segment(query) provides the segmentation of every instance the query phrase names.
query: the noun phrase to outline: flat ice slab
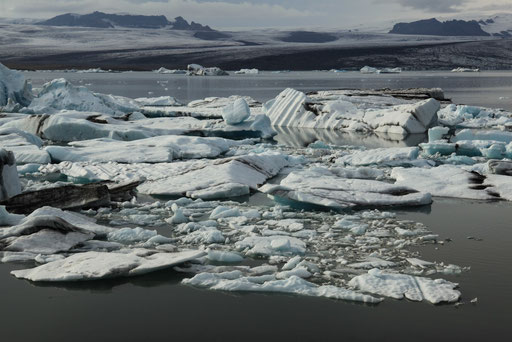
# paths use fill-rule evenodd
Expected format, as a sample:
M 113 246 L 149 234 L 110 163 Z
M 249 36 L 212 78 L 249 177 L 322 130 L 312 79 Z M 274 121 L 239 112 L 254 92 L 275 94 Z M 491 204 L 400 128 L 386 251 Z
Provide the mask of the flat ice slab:
M 67 146 L 50 146 L 45 149 L 51 156 L 53 160 L 58 162 L 65 161 L 77 162 L 88 161 L 94 162 L 147 163 L 156 163 L 169 162 L 175 159 L 214 158 L 228 151 L 230 147 L 237 145 L 237 142 L 221 138 L 206 138 L 190 136 L 163 136 L 130 141 L 122 141 L 106 138 L 72 142 Z
M 140 275 L 171 267 L 204 256 L 206 252 L 193 250 L 174 253 L 163 253 L 142 249 L 136 249 L 123 252 L 88 252 L 75 254 L 61 260 L 57 260 L 31 269 L 11 271 L 15 277 L 37 282 L 48 282 L 81 281 Z
M 277 199 L 281 198 L 304 203 L 339 209 L 360 206 L 413 206 L 429 204 L 432 202 L 429 192 L 419 192 L 407 186 L 399 186 L 375 180 L 351 179 L 339 177 L 325 169 L 304 170 L 291 172 L 278 186 L 268 184 L 259 189 Z
M 454 289 L 459 285 L 442 279 L 434 280 L 427 278 L 395 273 L 387 273 L 376 269 L 372 269 L 365 274 L 357 276 L 350 280 L 349 285 L 361 291 L 383 296 L 399 299 L 405 298 L 415 301 L 421 301 L 425 300 L 434 304 L 445 302 L 455 302 L 459 300 L 461 293 Z

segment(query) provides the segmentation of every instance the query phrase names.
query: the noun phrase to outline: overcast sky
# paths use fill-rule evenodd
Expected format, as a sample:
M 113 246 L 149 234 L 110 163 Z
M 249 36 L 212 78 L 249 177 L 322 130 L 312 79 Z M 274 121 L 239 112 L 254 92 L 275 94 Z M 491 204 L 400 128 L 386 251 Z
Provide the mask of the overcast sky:
M 500 12 L 512 12 L 511 0 L 49 0 L 0 0 L 0 17 L 17 18 L 49 18 L 56 15 L 70 12 L 84 14 L 96 10 L 112 13 L 153 14 L 164 14 L 170 19 L 180 15 L 188 19 L 222 29 L 252 27 L 318 27 L 347 28 L 362 25 L 366 26 L 392 20 L 427 18 L 445 16 L 474 15 L 475 18 Z

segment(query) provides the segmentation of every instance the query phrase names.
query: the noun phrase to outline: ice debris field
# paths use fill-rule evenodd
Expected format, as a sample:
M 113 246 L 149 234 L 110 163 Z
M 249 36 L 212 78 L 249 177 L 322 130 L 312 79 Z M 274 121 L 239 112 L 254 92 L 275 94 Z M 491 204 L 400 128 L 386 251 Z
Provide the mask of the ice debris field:
M 272 292 L 377 304 L 387 298 L 437 303 L 456 303 L 464 300 L 457 284 L 443 277 L 469 271 L 471 265 L 451 265 L 438 260 L 422 260 L 420 245 L 445 244 L 444 238 L 423 224 L 400 219 L 391 211 L 395 208 L 428 206 L 439 197 L 512 201 L 512 114 L 502 110 L 450 104 L 440 89 L 376 90 L 338 90 L 307 93 L 288 88 L 263 105 L 247 96 L 213 97 L 184 104 L 172 97 L 133 99 L 94 92 L 61 79 L 52 80 L 35 93 L 21 73 L 0 64 L 0 262 L 24 265 L 11 275 L 34 282 L 65 282 L 136 276 L 164 269 L 184 273 L 183 285 L 219 291 Z M 368 148 L 360 144 L 336 145 L 325 139 L 303 146 L 295 140 L 308 130 L 322 131 L 318 136 L 341 135 L 377 141 L 379 148 Z M 192 75 L 212 75 L 222 71 L 190 65 L 187 72 Z M 277 132 L 298 132 L 274 138 Z M 413 135 L 420 135 L 414 144 L 407 143 Z M 256 74 L 257 70 L 239 71 Z

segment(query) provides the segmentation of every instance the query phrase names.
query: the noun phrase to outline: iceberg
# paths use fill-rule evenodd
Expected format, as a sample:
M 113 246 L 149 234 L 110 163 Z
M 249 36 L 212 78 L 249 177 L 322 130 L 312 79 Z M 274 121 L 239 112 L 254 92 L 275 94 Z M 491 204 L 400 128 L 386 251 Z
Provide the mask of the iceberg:
M 352 287 L 364 292 L 399 299 L 406 298 L 413 301 L 421 301 L 425 300 L 431 303 L 436 304 L 447 302 L 449 303 L 456 302 L 460 299 L 461 293 L 455 289 L 459 285 L 442 279 L 434 280 L 427 278 L 395 273 L 388 273 L 376 269 L 372 269 L 365 274 L 357 276 L 351 279 L 348 284 Z
M 172 69 L 168 69 L 164 67 L 162 67 L 158 69 L 153 71 L 153 72 L 163 74 L 186 74 L 187 72 L 186 70 Z
M 193 250 L 174 253 L 163 253 L 150 250 L 140 249 L 136 249 L 123 252 L 99 252 L 93 251 L 82 253 L 74 254 L 64 259 L 54 261 L 31 269 L 17 270 L 11 272 L 15 277 L 37 282 L 89 281 L 98 279 L 134 276 L 148 273 L 172 267 L 200 257 L 204 256 L 206 252 Z
M 367 98 L 365 103 L 360 103 L 364 100 L 353 99 L 345 95 L 326 95 L 327 99 L 321 97 L 317 100 L 310 100 L 304 93 L 291 89 L 286 89 L 271 102 L 266 112 L 274 126 L 330 129 L 352 131 L 375 132 L 405 136 L 411 133 L 425 133 L 437 120 L 437 112 L 440 107 L 439 102 L 432 98 L 413 103 L 384 106 L 383 100 L 393 103 L 404 103 L 394 101 L 387 97 L 382 97 L 372 102 L 373 98 Z
M 225 122 L 229 125 L 234 125 L 242 123 L 250 117 L 250 110 L 249 106 L 246 101 L 242 98 L 237 98 L 234 103 L 230 104 L 223 109 L 222 115 Z
M 28 106 L 32 100 L 33 96 L 31 86 L 27 82 L 21 72 L 9 69 L 0 62 L 0 108 L 9 104 L 18 104 L 24 107 Z
M 175 98 L 171 96 L 162 96 L 160 97 L 155 97 L 151 98 L 143 97 L 134 99 L 134 100 L 138 105 L 143 106 L 153 106 L 157 107 L 166 106 L 180 106 L 184 105 Z
M 366 74 L 376 74 L 380 72 L 380 70 L 376 68 L 368 66 L 365 66 L 360 69 L 360 70 L 361 73 Z
M 43 85 L 42 89 L 37 96 L 26 109 L 26 113 L 37 114 L 49 114 L 57 112 L 64 109 L 85 112 L 97 112 L 111 115 L 118 114 L 122 114 L 139 110 L 138 104 L 133 100 L 119 96 L 101 94 L 92 92 L 83 86 L 76 86 L 64 79 L 55 79 Z

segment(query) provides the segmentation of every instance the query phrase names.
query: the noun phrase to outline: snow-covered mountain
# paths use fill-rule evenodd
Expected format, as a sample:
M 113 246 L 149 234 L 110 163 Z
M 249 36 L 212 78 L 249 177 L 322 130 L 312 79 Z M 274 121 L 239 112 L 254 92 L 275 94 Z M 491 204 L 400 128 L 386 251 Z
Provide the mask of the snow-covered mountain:
M 58 26 L 84 27 L 105 28 L 123 27 L 128 28 L 162 28 L 167 27 L 172 29 L 181 30 L 208 31 L 213 31 L 209 26 L 205 26 L 194 22 L 189 23 L 181 16 L 176 17 L 173 21 L 169 21 L 164 15 L 153 15 L 149 16 L 143 15 L 117 14 L 110 14 L 97 11 L 92 13 L 83 15 L 70 13 L 59 15 L 50 19 L 38 22 L 39 25 Z

